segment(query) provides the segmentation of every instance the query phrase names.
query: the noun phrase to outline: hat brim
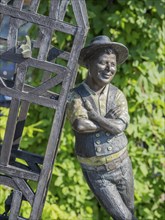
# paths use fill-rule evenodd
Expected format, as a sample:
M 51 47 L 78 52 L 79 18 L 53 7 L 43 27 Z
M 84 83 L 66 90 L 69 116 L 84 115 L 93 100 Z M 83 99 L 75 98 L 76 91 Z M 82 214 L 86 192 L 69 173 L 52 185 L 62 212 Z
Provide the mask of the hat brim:
M 110 43 L 102 44 L 94 44 L 83 48 L 80 53 L 79 62 L 80 65 L 86 67 L 86 63 L 89 58 L 94 55 L 95 52 L 97 52 L 97 50 L 102 48 L 103 50 L 107 48 L 107 49 L 109 48 L 113 50 L 114 50 L 115 53 L 117 58 L 117 64 L 121 64 L 125 62 L 125 61 L 128 57 L 129 52 L 127 47 L 120 43 L 114 42 Z

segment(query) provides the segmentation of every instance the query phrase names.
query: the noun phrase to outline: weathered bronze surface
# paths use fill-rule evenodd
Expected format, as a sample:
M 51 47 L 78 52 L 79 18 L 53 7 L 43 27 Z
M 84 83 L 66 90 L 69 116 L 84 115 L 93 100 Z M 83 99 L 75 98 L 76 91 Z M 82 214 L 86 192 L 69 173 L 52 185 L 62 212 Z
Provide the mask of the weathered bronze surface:
M 115 42 L 111 42 L 107 36 L 98 36 L 93 39 L 89 46 L 83 48 L 80 54 L 80 58 L 79 63 L 88 68 L 88 74 L 86 79 L 78 86 L 71 91 L 68 104 L 68 117 L 70 120 L 76 137 L 75 150 L 83 171 L 84 176 L 89 186 L 100 203 L 115 220 L 135 220 L 134 211 L 134 193 L 132 167 L 127 150 L 127 139 L 124 132 L 129 123 L 129 117 L 127 103 L 125 96 L 118 88 L 111 84 L 111 82 L 117 71 L 117 65 L 122 63 L 128 58 L 128 49 L 122 44 Z

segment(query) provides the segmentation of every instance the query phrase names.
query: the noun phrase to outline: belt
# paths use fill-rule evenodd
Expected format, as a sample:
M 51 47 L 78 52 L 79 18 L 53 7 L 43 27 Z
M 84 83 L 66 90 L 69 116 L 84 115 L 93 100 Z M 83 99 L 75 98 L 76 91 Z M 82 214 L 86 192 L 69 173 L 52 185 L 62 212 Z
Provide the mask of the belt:
M 119 158 L 126 150 L 126 147 L 116 153 L 106 156 L 102 156 L 96 157 L 96 156 L 88 158 L 82 157 L 77 155 L 77 158 L 80 163 L 92 166 L 98 166 L 102 165 L 106 163 L 108 163 L 114 160 L 115 159 Z
M 87 169 L 85 170 L 100 171 L 111 171 L 116 169 L 117 168 L 118 168 L 122 161 L 128 157 L 128 154 L 127 149 L 123 154 L 116 159 L 115 159 L 112 161 L 99 166 L 92 166 L 85 164 L 81 163 L 82 168 Z

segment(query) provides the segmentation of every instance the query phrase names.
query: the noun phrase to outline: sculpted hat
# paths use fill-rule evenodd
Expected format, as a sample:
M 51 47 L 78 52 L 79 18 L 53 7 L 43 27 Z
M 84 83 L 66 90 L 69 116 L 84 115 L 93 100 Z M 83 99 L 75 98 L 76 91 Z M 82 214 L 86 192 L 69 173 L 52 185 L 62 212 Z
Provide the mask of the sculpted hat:
M 128 51 L 127 47 L 120 43 L 114 42 L 111 41 L 108 36 L 101 35 L 96 37 L 90 42 L 89 46 L 85 47 L 81 50 L 79 60 L 79 64 L 83 66 L 86 66 L 86 61 L 97 52 L 98 49 L 109 49 L 107 48 L 114 50 L 115 54 L 116 54 L 117 62 L 118 64 L 122 64 L 128 57 Z

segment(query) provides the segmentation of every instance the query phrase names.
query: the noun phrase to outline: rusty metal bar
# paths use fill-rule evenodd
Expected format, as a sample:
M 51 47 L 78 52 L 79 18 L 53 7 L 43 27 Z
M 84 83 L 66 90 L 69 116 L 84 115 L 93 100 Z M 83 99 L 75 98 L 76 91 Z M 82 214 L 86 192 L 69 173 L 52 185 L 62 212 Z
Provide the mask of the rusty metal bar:
M 17 117 L 19 109 L 19 101 L 15 99 L 12 99 L 10 106 L 10 112 L 9 112 L 7 124 L 5 134 L 3 145 L 1 151 L 0 160 L 0 164 L 7 166 L 8 165 L 11 153 L 11 150 L 14 136 L 15 126 L 16 128 Z
M 3 4 L 7 5 L 10 0 L 1 0 L 2 4 Z
M 36 12 L 37 11 L 39 6 L 40 0 L 31 0 L 30 6 L 30 10 Z
M 14 1 L 13 7 L 3 4 L 8 1 L 4 1 L 0 3 L 0 13 L 10 16 L 10 28 L 8 38 L 8 50 L 0 56 L 0 59 L 7 60 L 16 63 L 17 67 L 15 82 L 9 85 L 5 79 L 0 78 L 0 84 L 1 94 L 8 95 L 12 98 L 3 146 L 1 147 L 0 166 L 0 173 L 4 174 L 0 176 L 0 184 L 5 184 L 15 189 L 11 207 L 10 219 L 14 219 L 25 220 L 25 218 L 19 216 L 19 212 L 21 204 L 22 196 L 31 204 L 32 209 L 30 219 L 33 220 L 39 220 L 41 216 L 42 211 L 52 173 L 54 161 L 57 153 L 61 132 L 65 116 L 65 111 L 68 93 L 75 80 L 77 69 L 77 64 L 80 51 L 84 43 L 88 29 L 87 12 L 86 14 L 85 0 L 78 1 L 70 0 L 50 0 L 50 7 L 49 16 L 44 16 L 37 13 L 40 2 L 39 0 L 32 0 L 28 11 L 22 10 L 22 0 Z M 22 134 L 29 107 L 31 103 L 33 103 L 55 109 L 55 113 L 45 155 L 44 157 L 20 150 L 18 148 L 20 144 Z M 30 22 L 38 26 L 40 30 L 37 40 L 32 40 L 32 48 L 39 48 L 38 59 L 32 58 L 24 59 L 17 49 L 18 28 L 26 22 Z M 70 53 L 57 49 L 51 45 L 51 40 L 53 31 L 59 31 L 74 36 L 73 44 Z M 25 84 L 25 76 L 29 67 L 41 69 L 44 71 L 40 86 L 35 87 Z M 63 22 L 67 9 L 70 2 L 77 22 L 76 26 Z M 57 57 L 61 58 L 67 61 L 67 67 L 53 63 Z M 37 182 L 37 189 L 34 193 L 28 183 L 28 179 Z M 61 85 L 59 94 L 50 91 L 53 87 Z M 24 160 L 26 164 L 17 161 L 16 158 Z M 12 203 L 18 199 L 18 205 Z M 52 73 L 57 74 L 52 77 Z
M 64 18 L 67 8 L 68 4 L 69 4 L 70 0 L 62 0 L 61 3 L 60 7 L 58 11 L 58 15 L 55 17 L 59 20 L 62 21 Z
M 13 8 L 10 6 L 4 6 L 1 2 L 0 5 L 0 13 L 1 13 L 14 17 L 16 13 L 19 20 L 20 19 L 33 23 L 55 30 L 65 33 L 73 35 L 76 33 L 77 27 L 74 26 L 70 24 L 68 24 L 64 22 L 57 20 L 49 19 L 51 18 L 41 15 L 35 14 L 31 12 L 21 11 L 15 8 Z
M 52 72 L 60 73 L 64 72 L 68 72 L 68 69 L 65 67 L 58 64 L 51 63 L 46 61 L 41 61 L 34 58 L 29 58 L 25 60 L 20 54 L 11 53 L 11 51 L 8 51 L 4 52 L 1 56 L 0 54 L 0 59 L 3 58 L 3 60 L 6 60 L 10 61 L 27 66 L 29 66 L 45 70 L 48 70 Z
M 15 183 L 26 199 L 31 205 L 33 205 L 34 195 L 34 193 L 25 180 L 18 178 L 13 177 L 13 179 Z
M 49 52 L 49 48 L 51 43 L 52 34 L 52 30 L 50 28 L 46 28 L 40 27 L 40 30 L 42 34 L 42 39 L 40 43 L 39 53 L 37 58 L 39 59 L 37 60 L 46 60 L 48 52 Z
M 22 200 L 22 193 L 20 191 L 16 190 L 14 190 L 13 195 L 11 206 L 10 214 L 9 219 L 10 220 L 17 220 L 17 216 L 19 215 L 20 208 Z
M 17 99 L 15 99 L 13 98 L 11 102 L 9 114 L 7 123 L 5 135 L 4 140 L 1 151 L 0 162 L 0 164 L 5 165 L 7 166 L 9 162 L 11 153 L 12 145 L 15 131 L 17 119 L 19 108 L 20 101 Z M 17 74 L 14 87 L 18 90 L 22 89 L 24 81 L 25 71 L 26 71 L 26 67 L 22 66 L 19 66 L 17 69 Z M 8 95 L 11 96 L 11 95 L 12 94 Z M 18 98 L 20 96 L 16 97 Z
M 39 182 L 34 201 L 34 203 L 30 219 L 37 219 L 37 216 L 40 216 L 40 207 L 37 202 L 37 201 L 41 201 L 41 204 L 43 204 L 47 189 L 42 185 L 48 185 L 49 182 L 51 177 L 51 172 L 54 161 L 56 155 L 59 142 L 59 136 L 61 131 L 63 119 L 65 111 L 66 102 L 67 96 L 67 92 L 69 89 L 71 85 L 70 86 L 71 77 L 66 77 L 64 81 L 63 82 L 63 88 L 62 95 L 59 100 L 59 104 L 53 121 L 52 129 L 50 135 L 46 153 L 45 152 L 45 156 L 42 170 L 40 176 Z M 73 56 L 72 58 L 73 60 L 69 62 L 69 68 L 76 69 L 77 59 L 75 52 L 76 51 L 77 53 L 80 52 L 83 42 L 84 44 L 84 39 L 77 36 L 82 33 L 81 32 L 80 30 L 75 37 L 75 44 L 73 44 L 72 54 Z M 74 78 L 76 77 L 72 75 L 73 79 Z M 56 130 L 58 126 L 59 130 Z M 49 161 L 49 164 L 46 162 Z M 62 110 L 62 106 L 64 107 Z
M 52 18 L 57 18 L 59 9 L 60 7 L 60 1 L 58 0 L 53 0 L 55 1 L 51 1 L 50 4 L 49 17 Z
M 76 21 L 79 26 L 79 27 L 83 27 L 86 30 L 88 30 L 88 25 L 89 27 L 88 20 L 87 11 L 85 1 L 81 1 L 81 4 L 80 1 L 70 0 L 72 1 L 72 5 L 76 20 Z
M 25 0 L 14 0 L 13 5 L 13 7 L 20 9 L 22 9 L 24 1 Z
M 39 174 L 37 174 L 33 172 L 28 171 L 18 168 L 14 166 L 9 166 L 11 165 L 6 166 L 0 165 L 0 172 L 6 175 L 8 175 L 12 177 L 18 177 L 24 179 L 36 181 L 40 180 L 39 179 Z
M 17 22 L 17 19 L 13 18 L 10 18 L 10 23 L 8 37 L 7 42 L 8 46 L 8 50 L 13 50 L 11 51 L 15 52 L 16 45 L 17 43 L 18 27 L 19 26 Z
M 24 129 L 25 122 L 29 108 L 29 103 L 26 101 L 22 101 L 20 107 L 20 111 L 16 126 L 14 137 L 13 144 L 13 149 L 18 149 L 20 141 L 21 141 L 23 129 Z M 14 156 L 18 156 L 18 152 L 17 155 Z M 24 86 L 25 88 L 25 85 Z
M 26 92 L 22 92 L 15 90 L 11 88 L 5 87 L 0 86 L 1 90 L 1 94 L 3 95 L 12 96 L 13 98 L 18 99 L 18 98 L 22 100 L 28 101 L 28 102 L 37 104 L 43 106 L 51 108 L 56 109 L 58 104 L 58 101 L 53 98 L 54 99 L 51 99 L 51 95 L 48 99 L 46 96 L 41 96 L 33 94 L 30 94 Z M 17 108 L 13 107 L 14 108 L 11 113 L 11 119 L 12 117 L 12 112 L 14 117 L 14 115 L 17 115 L 16 109 Z M 10 130 L 10 121 L 9 123 L 9 132 Z M 14 123 L 14 119 L 12 119 L 12 122 Z M 13 129 L 15 128 L 14 124 L 13 125 Z M 7 141 L 10 142 L 10 140 Z M 12 130 L 11 133 L 12 135 Z M 12 107 L 12 104 L 11 105 Z M 19 106 L 18 107 L 19 109 Z M 12 139 L 12 136 L 11 137 Z
M 7 186 L 11 188 L 17 189 L 18 191 L 18 188 L 14 181 L 12 180 L 13 179 L 4 175 L 0 175 L 0 184 L 3 185 Z

